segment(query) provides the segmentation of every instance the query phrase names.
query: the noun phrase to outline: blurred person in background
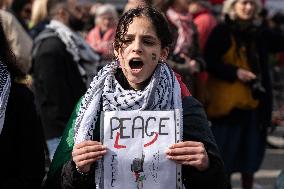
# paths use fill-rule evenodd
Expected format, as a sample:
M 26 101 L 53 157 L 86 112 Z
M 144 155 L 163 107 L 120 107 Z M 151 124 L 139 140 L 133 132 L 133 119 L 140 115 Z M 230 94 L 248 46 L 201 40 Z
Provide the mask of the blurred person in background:
M 25 74 L 19 69 L 14 56 L 10 48 L 3 29 L 1 21 L 0 22 L 0 92 L 0 160 L 1 164 L 0 175 L 1 180 L 0 185 L 1 189 L 21 188 L 24 189 L 38 189 L 40 187 L 45 170 L 44 145 L 44 137 L 39 118 L 36 112 L 33 95 L 26 85 L 17 82 L 17 78 Z
M 269 52 L 276 52 L 284 49 L 284 37 L 283 33 L 275 32 L 267 28 L 262 26 L 258 19 L 258 15 L 262 7 L 259 0 L 225 0 L 223 7 L 223 12 L 224 18 L 223 22 L 214 28 L 207 42 L 205 49 L 205 58 L 207 65 L 209 74 L 208 87 L 209 99 L 206 110 L 212 125 L 212 130 L 222 154 L 229 180 L 232 173 L 240 172 L 242 177 L 242 189 L 249 189 L 253 188 L 255 172 L 259 170 L 261 164 L 264 156 L 266 141 L 267 129 L 271 124 L 272 98 L 271 80 L 269 75 L 268 58 Z
M 12 4 L 11 5 L 11 11 L 15 16 L 21 24 L 26 31 L 27 33 L 29 30 L 29 23 L 31 18 L 32 12 L 32 8 L 33 0 L 13 0 Z
M 175 41 L 169 57 L 169 61 L 167 63 L 172 67 L 174 71 L 181 75 L 182 79 L 189 89 L 194 97 L 195 97 L 199 100 L 200 95 L 196 92 L 199 91 L 198 86 L 198 79 L 195 75 L 205 68 L 205 63 L 201 55 L 198 38 L 198 33 L 195 25 L 193 22 L 192 15 L 189 13 L 188 8 L 190 0 L 168 0 L 160 2 L 155 0 L 151 3 L 157 6 L 157 8 L 164 12 L 169 22 L 171 30 L 174 36 Z
M 85 0 L 81 0 L 81 4 L 83 12 L 82 19 L 82 20 L 84 24 L 83 28 L 80 32 L 80 33 L 84 39 L 87 35 L 89 31 L 93 28 L 94 28 L 95 24 L 94 19 L 95 21 L 95 16 L 94 12 L 93 12 L 95 8 L 94 7 L 98 6 L 102 3 L 98 3 L 93 1 Z
M 208 38 L 211 32 L 217 24 L 217 20 L 211 11 L 211 3 L 206 0 L 191 0 L 189 4 L 189 11 L 192 15 L 193 17 L 193 21 L 197 29 L 199 43 L 201 54 L 205 53 L 204 52 L 204 48 Z M 206 87 L 206 83 L 208 79 L 208 73 L 204 70 L 201 71 L 201 72 L 197 74 L 198 86 L 196 90 L 197 95 L 196 95 L 200 101 L 204 104 L 206 104 L 207 96 L 209 95 L 207 92 Z
M 202 53 L 204 50 L 204 48 L 207 40 L 211 32 L 217 24 L 217 20 L 210 10 L 210 3 L 206 0 L 191 0 L 191 2 L 189 4 L 189 11 L 192 15 L 193 17 L 193 21 L 196 26 L 199 37 L 199 45 Z
M 33 39 L 42 31 L 43 31 L 45 27 L 49 22 L 49 20 L 47 12 L 47 4 L 48 0 L 36 0 L 33 2 L 31 20 L 30 25 L 31 29 L 30 29 L 29 33 Z
M 78 0 L 49 0 L 47 6 L 48 13 L 51 21 L 37 37 L 34 42 L 33 55 L 33 67 L 32 72 L 33 76 L 36 101 L 41 118 L 49 151 L 50 159 L 52 158 L 69 117 L 75 104 L 85 91 L 94 74 L 96 74 L 96 64 L 99 59 L 99 57 L 76 31 L 80 31 L 83 27 L 82 14 L 82 7 Z
M 113 57 L 113 50 L 112 46 L 114 41 L 115 31 L 118 20 L 118 14 L 114 5 L 109 4 L 105 4 L 100 6 L 96 9 L 95 18 L 95 26 L 88 34 L 86 38 L 87 43 L 97 52 L 99 53 L 102 59 L 102 60 L 106 60 L 108 61 L 112 59 Z

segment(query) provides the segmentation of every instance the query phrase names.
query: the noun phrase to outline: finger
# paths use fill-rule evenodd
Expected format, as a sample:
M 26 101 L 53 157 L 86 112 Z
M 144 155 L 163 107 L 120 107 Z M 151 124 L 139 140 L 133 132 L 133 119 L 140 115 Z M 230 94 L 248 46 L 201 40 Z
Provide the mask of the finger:
M 108 152 L 105 150 L 103 151 L 91 152 L 86 154 L 75 156 L 74 155 L 73 160 L 77 162 L 86 160 L 96 158 L 99 156 L 102 156 L 106 154 Z
M 198 168 L 196 167 L 200 167 L 201 161 L 199 160 L 194 160 L 190 161 L 175 161 L 177 164 L 188 165 L 192 166 Z
M 251 79 L 255 79 L 256 77 L 256 75 L 254 73 L 250 72 L 249 73 L 249 78 Z
M 74 161 L 76 165 L 79 169 L 85 166 L 93 163 L 102 158 L 104 156 L 98 156 L 98 157 L 86 160 L 78 162 L 76 162 Z
M 171 149 L 177 148 L 190 147 L 196 147 L 203 146 L 203 143 L 194 141 L 186 141 L 182 142 L 176 143 L 169 147 Z
M 177 156 L 167 156 L 168 159 L 175 161 L 183 162 L 188 161 L 195 161 L 199 159 L 198 155 L 179 155 Z
M 94 152 L 106 150 L 107 149 L 106 146 L 100 145 L 94 145 L 92 146 L 87 146 L 83 148 L 75 149 L 73 149 L 72 154 L 72 156 L 75 156 L 88 153 L 90 152 Z
M 96 141 L 86 140 L 88 141 L 84 141 L 78 144 L 74 145 L 74 149 L 75 148 L 79 149 L 82 148 L 86 146 L 101 145 L 102 145 L 102 143 L 97 141 Z
M 196 147 L 185 147 L 181 148 L 177 148 L 165 150 L 167 151 L 165 153 L 170 156 L 185 155 L 191 155 L 200 154 L 204 154 L 205 150 L 204 148 Z

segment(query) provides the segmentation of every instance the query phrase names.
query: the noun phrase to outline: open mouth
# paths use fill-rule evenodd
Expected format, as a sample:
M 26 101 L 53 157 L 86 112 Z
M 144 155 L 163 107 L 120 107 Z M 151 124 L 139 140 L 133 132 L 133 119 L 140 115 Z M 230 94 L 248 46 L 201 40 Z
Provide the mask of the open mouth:
M 134 71 L 138 71 L 141 70 L 144 64 L 142 60 L 140 59 L 139 59 L 134 58 L 133 60 L 132 58 L 129 62 L 129 64 L 130 68 Z

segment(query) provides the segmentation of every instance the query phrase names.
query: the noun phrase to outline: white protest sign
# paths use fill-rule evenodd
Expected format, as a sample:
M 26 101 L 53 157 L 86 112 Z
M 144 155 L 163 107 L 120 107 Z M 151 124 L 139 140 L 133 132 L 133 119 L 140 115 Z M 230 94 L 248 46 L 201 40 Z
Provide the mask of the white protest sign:
M 108 152 L 103 159 L 103 184 L 102 188 L 107 189 L 149 189 L 153 188 L 158 189 L 178 189 L 182 188 L 181 173 L 181 166 L 166 158 L 165 150 L 171 145 L 175 143 L 179 140 L 179 120 L 175 118 L 175 111 L 135 111 L 120 111 L 104 112 L 102 120 L 103 134 L 101 141 L 108 147 Z

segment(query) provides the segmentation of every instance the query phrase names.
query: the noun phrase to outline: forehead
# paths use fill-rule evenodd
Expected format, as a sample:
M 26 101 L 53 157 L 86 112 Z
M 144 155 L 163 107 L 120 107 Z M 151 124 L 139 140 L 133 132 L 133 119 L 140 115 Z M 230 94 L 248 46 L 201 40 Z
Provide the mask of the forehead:
M 137 33 L 146 34 L 146 33 L 149 34 L 156 36 L 156 33 L 154 25 L 152 23 L 149 18 L 143 17 L 145 16 L 139 16 L 141 17 L 137 17 L 133 18 L 133 21 L 129 24 L 127 32 L 127 34 Z

